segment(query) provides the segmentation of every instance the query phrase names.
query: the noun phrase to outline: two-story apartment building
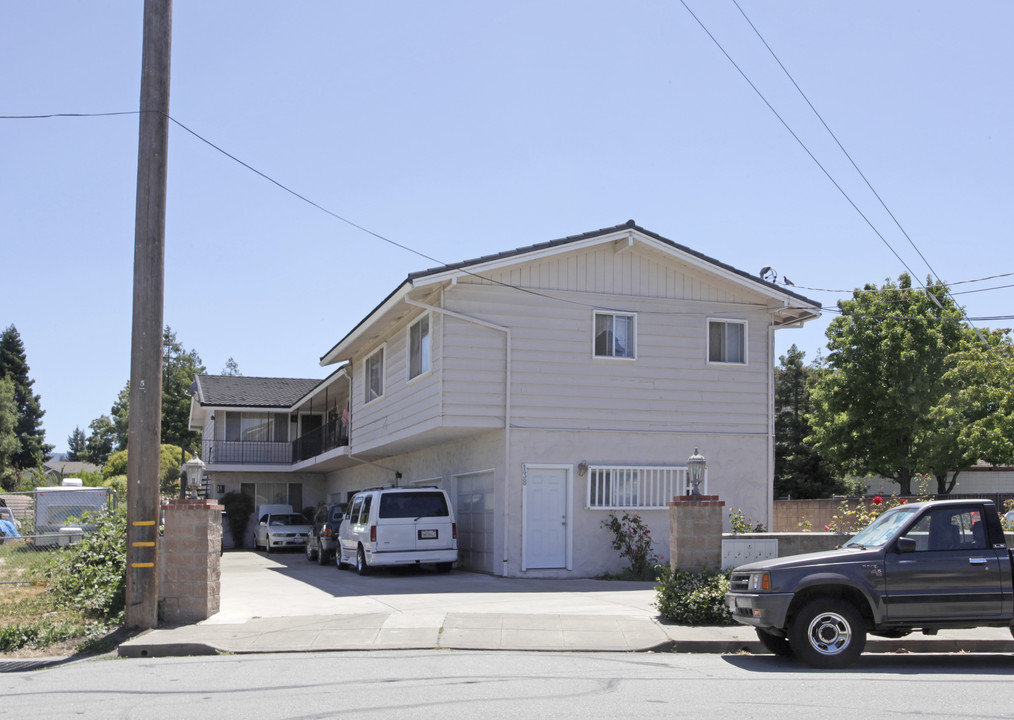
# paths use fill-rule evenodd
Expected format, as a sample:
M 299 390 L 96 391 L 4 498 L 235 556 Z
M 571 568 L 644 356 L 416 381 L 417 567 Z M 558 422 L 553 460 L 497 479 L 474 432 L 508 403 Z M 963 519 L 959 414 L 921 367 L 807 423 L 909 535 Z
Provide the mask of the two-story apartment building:
M 686 460 L 698 447 L 708 461 L 707 490 L 756 519 L 769 522 L 772 512 L 774 330 L 803 323 L 818 315 L 820 304 L 630 223 L 412 274 L 321 358 L 321 366 L 338 368 L 324 381 L 201 376 L 193 401 L 191 426 L 204 431 L 207 470 L 213 491 L 245 490 L 263 501 L 288 501 L 298 506 L 345 499 L 358 488 L 386 485 L 442 485 L 455 499 L 462 567 L 509 576 L 591 576 L 623 568 L 601 523 L 612 513 L 635 510 L 648 522 L 662 556 L 668 553 L 668 500 L 687 491 Z

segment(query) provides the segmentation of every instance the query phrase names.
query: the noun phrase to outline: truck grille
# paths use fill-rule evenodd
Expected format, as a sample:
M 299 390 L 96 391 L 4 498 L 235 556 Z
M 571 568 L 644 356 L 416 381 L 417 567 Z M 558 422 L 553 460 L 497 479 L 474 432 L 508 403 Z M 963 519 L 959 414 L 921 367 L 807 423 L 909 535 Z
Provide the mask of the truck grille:
M 734 573 L 730 580 L 730 592 L 746 592 L 749 587 L 750 574 L 746 573 Z

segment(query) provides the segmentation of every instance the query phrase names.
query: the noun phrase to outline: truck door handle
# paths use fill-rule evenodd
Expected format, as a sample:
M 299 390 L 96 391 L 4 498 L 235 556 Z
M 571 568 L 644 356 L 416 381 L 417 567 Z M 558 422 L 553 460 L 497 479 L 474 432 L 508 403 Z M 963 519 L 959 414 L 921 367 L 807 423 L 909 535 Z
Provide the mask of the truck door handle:
M 986 565 L 988 561 L 986 558 L 976 557 L 972 557 L 974 558 L 969 558 L 969 563 L 973 565 Z

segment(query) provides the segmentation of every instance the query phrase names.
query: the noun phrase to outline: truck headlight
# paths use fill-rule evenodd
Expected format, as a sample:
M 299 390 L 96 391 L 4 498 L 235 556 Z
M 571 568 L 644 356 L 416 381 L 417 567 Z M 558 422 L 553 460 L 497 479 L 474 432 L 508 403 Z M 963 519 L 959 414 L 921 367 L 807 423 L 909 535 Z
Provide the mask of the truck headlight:
M 770 575 L 766 572 L 762 573 L 754 573 L 750 575 L 748 590 L 753 591 L 761 590 L 766 591 L 771 589 Z

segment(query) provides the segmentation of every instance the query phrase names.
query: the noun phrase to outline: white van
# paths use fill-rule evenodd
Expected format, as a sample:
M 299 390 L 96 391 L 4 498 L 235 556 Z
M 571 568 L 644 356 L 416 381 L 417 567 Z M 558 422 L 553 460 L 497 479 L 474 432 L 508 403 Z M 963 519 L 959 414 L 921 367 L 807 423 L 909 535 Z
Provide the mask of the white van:
M 456 526 L 450 501 L 446 491 L 436 488 L 388 488 L 361 491 L 352 497 L 340 529 L 336 563 L 339 568 L 354 564 L 360 575 L 366 575 L 371 567 L 380 566 L 434 564 L 439 572 L 448 572 L 458 559 Z

